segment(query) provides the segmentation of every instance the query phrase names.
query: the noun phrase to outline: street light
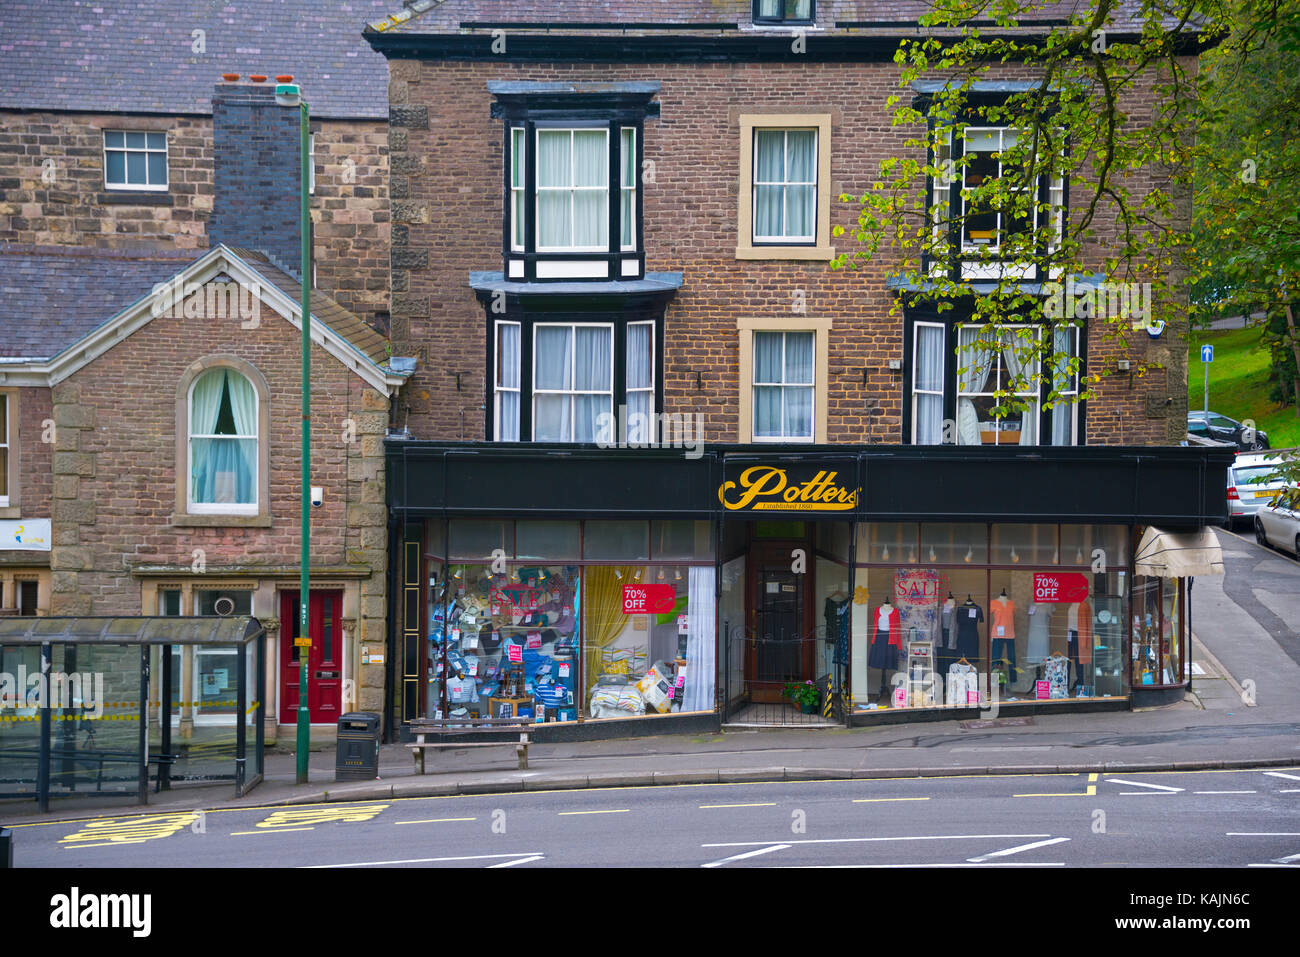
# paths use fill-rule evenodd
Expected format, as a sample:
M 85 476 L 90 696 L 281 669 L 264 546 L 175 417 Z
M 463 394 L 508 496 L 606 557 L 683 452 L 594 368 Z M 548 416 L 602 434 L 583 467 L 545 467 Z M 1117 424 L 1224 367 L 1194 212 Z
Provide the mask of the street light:
M 300 279 L 301 295 L 302 387 L 301 404 L 302 425 L 301 454 L 301 540 L 300 563 L 299 641 L 306 652 L 299 652 L 299 700 L 296 731 L 296 780 L 298 784 L 307 783 L 310 728 L 310 716 L 308 704 L 308 660 L 310 656 L 309 615 L 310 466 L 310 241 L 308 188 L 309 184 L 309 105 L 302 97 L 300 87 L 290 82 L 291 77 L 276 77 L 275 98 L 278 105 L 289 108 L 300 107 L 300 147 L 301 169 L 300 195 L 301 265 Z

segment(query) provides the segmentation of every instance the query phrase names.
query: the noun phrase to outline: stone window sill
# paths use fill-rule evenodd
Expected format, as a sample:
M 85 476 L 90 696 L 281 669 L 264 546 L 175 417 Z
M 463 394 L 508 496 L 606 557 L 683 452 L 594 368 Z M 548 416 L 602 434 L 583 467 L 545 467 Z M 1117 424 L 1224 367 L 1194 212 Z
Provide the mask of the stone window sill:
M 127 190 L 117 191 L 100 192 L 97 198 L 100 205 L 174 206 L 173 196 L 169 192 L 153 191 L 133 191 Z

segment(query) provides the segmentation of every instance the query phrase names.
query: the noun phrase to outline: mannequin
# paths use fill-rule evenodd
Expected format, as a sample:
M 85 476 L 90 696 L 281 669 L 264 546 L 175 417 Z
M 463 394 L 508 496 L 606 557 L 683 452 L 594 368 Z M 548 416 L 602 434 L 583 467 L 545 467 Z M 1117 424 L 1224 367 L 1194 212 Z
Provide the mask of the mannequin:
M 1055 611 L 1055 605 L 1050 603 L 1032 603 L 1028 609 L 1029 623 L 1027 662 L 1032 665 L 1039 665 L 1048 656 L 1050 641 L 1050 624 Z
M 887 697 L 887 671 L 897 670 L 898 662 L 898 655 L 902 642 L 902 632 L 901 617 L 898 611 L 887 598 L 877 609 L 871 618 L 873 635 L 868 666 L 880 670 L 880 693 L 883 699 Z
M 941 636 L 936 649 L 936 666 L 941 673 L 946 672 L 948 666 L 954 659 L 955 639 L 953 618 L 956 608 L 956 603 L 953 595 L 950 590 L 940 608 Z
M 978 624 L 984 622 L 984 612 L 973 600 L 969 593 L 966 601 L 959 607 L 955 609 L 956 625 L 956 639 L 955 656 L 978 659 L 980 655 L 980 645 Z
M 1008 681 L 1013 684 L 1017 681 L 1016 668 L 1014 619 L 1017 605 L 1006 594 L 1004 587 L 999 596 L 992 601 L 990 608 L 990 632 L 992 639 L 992 658 L 995 663 L 1006 662 Z
M 1083 681 L 1085 666 L 1090 670 L 1092 645 L 1092 611 L 1090 602 L 1086 600 L 1070 606 L 1067 615 L 1067 651 L 1070 661 L 1074 666 L 1074 675 L 1070 687 L 1072 691 L 1080 683 L 1092 683 Z

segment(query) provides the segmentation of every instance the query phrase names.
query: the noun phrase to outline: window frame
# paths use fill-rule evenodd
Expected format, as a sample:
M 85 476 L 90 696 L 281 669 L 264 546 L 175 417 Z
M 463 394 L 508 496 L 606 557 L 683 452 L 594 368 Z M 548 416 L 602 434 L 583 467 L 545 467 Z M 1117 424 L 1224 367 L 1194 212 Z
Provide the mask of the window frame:
M 736 321 L 739 338 L 739 412 L 738 439 L 741 443 L 806 445 L 826 442 L 828 434 L 829 339 L 833 324 L 832 318 L 800 318 L 796 320 L 767 317 L 740 317 Z M 796 437 L 760 437 L 755 434 L 754 332 L 810 332 L 814 334 L 813 381 L 812 435 L 808 438 Z
M 186 477 L 187 510 L 190 514 L 257 515 L 261 503 L 257 500 L 256 477 L 260 469 L 260 460 L 262 453 L 259 435 L 246 435 L 196 434 L 191 430 L 193 393 L 198 381 L 207 374 L 219 370 L 227 374 L 235 370 L 228 366 L 219 366 L 204 371 L 190 382 L 187 395 L 186 442 L 187 448 Z M 194 499 L 193 478 L 193 443 L 195 439 L 229 439 L 235 441 L 254 440 L 257 454 L 253 467 L 254 502 L 250 503 L 215 503 L 199 502 Z M 244 376 L 253 389 L 255 399 L 260 407 L 261 399 L 254 384 Z M 258 408 L 253 414 L 258 418 Z
M 492 384 L 492 402 L 488 403 L 484 432 L 487 441 L 509 443 L 543 441 L 535 439 L 534 390 L 536 325 L 589 325 L 613 327 L 612 410 L 617 417 L 621 406 L 627 406 L 627 339 L 630 326 L 645 324 L 651 326 L 651 382 L 652 390 L 651 414 L 661 413 L 663 405 L 663 314 L 598 312 L 584 313 L 567 312 L 512 312 L 496 317 L 490 314 L 487 333 L 487 382 Z M 514 325 L 519 327 L 519 407 L 518 439 L 502 439 L 501 434 L 500 392 L 516 390 L 496 388 L 500 325 Z M 590 444 L 567 441 L 544 440 L 556 444 Z M 620 423 L 626 430 L 627 421 Z
M 1000 257 L 1001 226 L 995 228 L 996 245 L 967 244 L 963 232 L 967 199 L 962 195 L 966 184 L 967 166 L 962 166 L 961 174 L 945 187 L 939 177 L 927 173 L 926 190 L 930 221 L 936 234 L 947 227 L 946 260 L 927 250 L 923 255 L 923 271 L 929 275 L 947 275 L 954 281 L 978 281 L 1011 278 L 1044 281 L 1055 277 L 1042 275 L 1031 264 Z M 998 131 L 1000 147 L 1003 133 L 1014 128 L 1009 126 L 996 126 L 981 122 L 978 117 L 968 115 L 951 123 L 946 144 L 936 144 L 936 125 L 932 116 L 928 122 L 929 133 L 926 159 L 930 168 L 941 168 L 944 158 L 959 163 L 965 157 L 967 136 L 972 131 Z M 1046 214 L 1053 220 L 1053 234 L 1046 247 L 1049 253 L 1059 248 L 1069 213 L 1069 176 L 1054 178 L 1045 173 L 1038 177 L 1031 230 L 1036 231 L 1044 214 L 1039 205 L 1045 203 L 1052 204 Z M 989 103 L 989 94 L 977 96 L 978 102 Z M 946 207 L 939 200 L 946 193 Z M 1002 213 L 997 212 L 1000 224 Z M 960 215 L 952 215 L 955 208 Z M 955 135 L 959 128 L 962 136 Z
M 170 187 L 170 163 L 168 138 L 166 130 L 143 130 L 103 129 L 102 134 L 102 156 L 104 189 L 111 191 L 136 192 L 167 192 Z M 146 182 L 142 184 L 127 183 L 127 166 L 126 157 L 132 153 L 141 153 L 145 155 L 145 168 Z M 163 157 L 164 171 L 167 180 L 161 184 L 149 183 L 148 155 L 160 153 Z M 108 156 L 110 151 L 123 153 L 123 183 L 110 182 Z M 132 134 L 143 134 L 146 138 L 146 146 L 142 148 L 126 146 L 126 137 Z M 161 135 L 163 144 L 161 151 L 148 146 L 149 135 Z M 123 137 L 123 145 L 110 147 L 108 141 L 109 133 L 120 133 Z
M 557 254 L 564 255 L 588 253 L 608 253 L 612 242 L 608 232 L 612 213 L 610 206 L 611 186 L 609 172 L 611 161 L 611 130 L 603 127 L 574 126 L 570 127 L 534 126 L 533 153 L 534 172 L 541 154 L 540 143 L 542 134 L 564 132 L 569 133 L 569 184 L 565 186 L 543 186 L 537 183 L 533 195 L 533 215 L 534 229 L 539 228 L 541 217 L 541 200 L 544 192 L 568 193 L 569 235 L 572 244 L 576 233 L 575 204 L 577 191 L 604 192 L 604 216 L 606 232 L 606 241 L 604 245 L 579 246 L 573 244 L 566 246 L 541 246 L 535 234 L 533 238 L 535 251 L 540 254 Z M 598 129 L 604 136 L 604 163 L 606 174 L 604 186 L 574 186 L 576 178 L 574 145 L 577 133 L 590 131 Z
M 532 407 L 531 440 L 535 441 L 558 442 L 568 444 L 581 444 L 573 437 L 576 426 L 575 405 L 577 396 L 609 396 L 609 413 L 616 414 L 615 398 L 616 324 L 612 322 L 548 320 L 532 323 L 532 359 L 530 399 Z M 610 330 L 609 390 L 579 390 L 573 384 L 576 379 L 576 341 L 578 328 L 600 328 Z M 537 386 L 538 334 L 542 328 L 565 328 L 571 331 L 570 363 L 567 372 L 572 386 L 568 389 L 541 389 Z M 537 435 L 537 403 L 539 396 L 557 396 L 568 396 L 569 408 L 569 434 L 566 438 L 538 440 Z
M 817 346 L 816 330 L 756 330 L 751 334 L 755 339 L 760 335 L 781 337 L 782 352 L 781 361 L 781 380 L 773 382 L 760 382 L 757 368 L 752 369 L 750 383 L 753 394 L 752 400 L 755 411 L 758 407 L 758 390 L 764 388 L 780 388 L 781 394 L 780 435 L 758 434 L 756 420 L 751 430 L 753 443 L 813 442 L 815 434 Z M 809 382 L 789 382 L 785 380 L 788 336 L 810 336 L 813 352 L 810 372 L 811 378 Z M 786 433 L 786 392 L 793 389 L 805 390 L 809 393 L 812 412 L 809 417 L 809 431 L 807 435 Z M 757 349 L 752 359 L 757 362 Z
M 831 242 L 830 208 L 831 192 L 832 107 L 818 112 L 767 114 L 741 114 L 738 118 L 740 137 L 738 177 L 740 185 L 735 258 L 742 260 L 794 260 L 829 261 L 835 257 L 835 249 Z M 756 138 L 759 130 L 814 130 L 816 180 L 813 206 L 814 228 L 812 241 L 792 241 L 781 238 L 756 240 L 754 233 L 756 186 L 755 182 Z
M 962 392 L 960 386 L 960 372 L 954 382 L 954 396 L 959 409 L 962 398 L 973 399 L 993 397 L 1001 388 L 1001 380 L 1005 366 L 1004 351 L 1010 341 L 1013 345 L 1020 337 L 1020 330 L 1032 328 L 1035 332 L 1033 377 L 1036 381 L 1041 373 L 1044 325 L 1040 323 L 1010 323 L 1001 325 L 997 328 L 999 343 L 991 372 L 996 372 L 996 381 L 993 389 L 976 392 Z M 1032 414 L 1035 421 L 1035 436 L 1038 440 L 1031 445 L 1042 445 L 1042 385 L 1040 381 L 1038 389 L 1032 392 L 1020 392 L 1012 393 L 1016 398 L 1031 400 L 1033 410 L 1027 409 L 1020 413 L 1022 421 Z M 958 355 L 957 364 L 959 370 L 964 366 L 961 354 L 962 333 L 967 330 L 981 331 L 984 327 L 980 323 L 958 322 L 955 327 Z M 1017 443 L 1004 443 L 1000 441 L 1001 432 L 997 431 L 998 442 L 986 443 L 981 439 L 979 446 L 988 444 L 998 446 Z M 961 437 L 959 429 L 955 436 L 959 446 Z M 1007 417 L 996 417 L 999 422 Z
M 941 325 L 944 329 L 943 421 L 955 424 L 957 420 L 958 370 L 961 366 L 957 352 L 960 326 L 982 327 L 972 322 L 968 311 L 955 316 L 938 313 L 934 308 L 908 306 L 904 311 L 904 346 L 901 406 L 903 412 L 900 433 L 900 442 L 916 445 L 917 416 L 916 412 L 915 367 L 918 358 L 916 325 Z M 1088 363 L 1088 325 L 1075 322 L 1034 321 L 1034 317 L 1027 317 L 1028 321 L 1004 324 L 1003 329 L 1015 326 L 1038 326 L 1040 350 L 1037 360 L 1041 368 L 1050 357 L 1044 351 L 1054 330 L 1072 329 L 1074 337 L 1073 345 L 1079 362 L 1072 389 L 1063 394 L 1080 394 L 1080 383 L 1086 378 Z M 1051 445 L 1053 409 L 1043 408 L 1053 388 L 1049 381 L 1040 381 L 1036 401 L 1038 411 L 1037 446 Z M 1071 401 L 1071 446 L 1087 445 L 1088 400 Z M 959 444 L 959 438 L 954 431 L 950 445 Z
M 266 379 L 254 365 L 234 355 L 220 354 L 202 358 L 191 364 L 182 375 L 177 385 L 175 424 L 175 460 L 176 496 L 172 524 L 176 526 L 232 526 L 271 527 L 269 466 L 270 432 L 270 390 Z M 257 450 L 254 479 L 256 492 L 255 504 L 230 505 L 192 502 L 192 437 L 190 433 L 190 413 L 193 388 L 199 377 L 215 368 L 225 368 L 243 375 L 251 384 L 256 398 Z
M 911 396 L 911 413 L 910 440 L 911 444 L 942 444 L 942 416 L 940 443 L 919 443 L 917 439 L 917 431 L 919 427 L 919 404 L 918 397 L 922 395 L 939 395 L 941 408 L 945 408 L 947 379 L 945 375 L 941 375 L 939 391 L 922 390 L 917 387 L 917 366 L 920 356 L 919 342 L 921 328 L 936 328 L 940 330 L 941 338 L 940 351 L 944 352 L 948 346 L 949 338 L 948 333 L 949 329 L 946 323 L 917 320 L 912 325 L 912 352 L 910 366 L 912 377 L 909 392 Z M 945 361 L 944 365 L 945 371 L 947 366 Z
M 6 452 L 3 466 L 4 494 L 0 494 L 0 518 L 20 518 L 19 503 L 20 496 L 19 447 L 19 413 L 20 395 L 17 389 L 0 389 L 0 448 Z
M 809 0 L 809 15 L 805 18 L 778 16 L 766 16 L 760 13 L 762 0 L 752 0 L 751 9 L 752 22 L 757 25 L 809 25 L 816 22 L 816 0 Z M 776 0 L 784 14 L 787 0 Z

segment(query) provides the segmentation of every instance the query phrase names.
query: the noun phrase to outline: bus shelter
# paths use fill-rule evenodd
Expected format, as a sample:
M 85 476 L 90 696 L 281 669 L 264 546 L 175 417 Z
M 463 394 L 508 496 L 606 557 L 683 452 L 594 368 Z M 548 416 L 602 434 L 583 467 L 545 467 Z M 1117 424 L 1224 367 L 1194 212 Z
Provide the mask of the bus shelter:
M 263 778 L 266 673 L 265 628 L 253 617 L 48 617 L 0 618 L 0 799 L 34 798 L 44 812 L 53 798 L 124 795 L 148 804 L 148 793 L 188 783 L 234 782 L 236 798 L 248 793 Z

